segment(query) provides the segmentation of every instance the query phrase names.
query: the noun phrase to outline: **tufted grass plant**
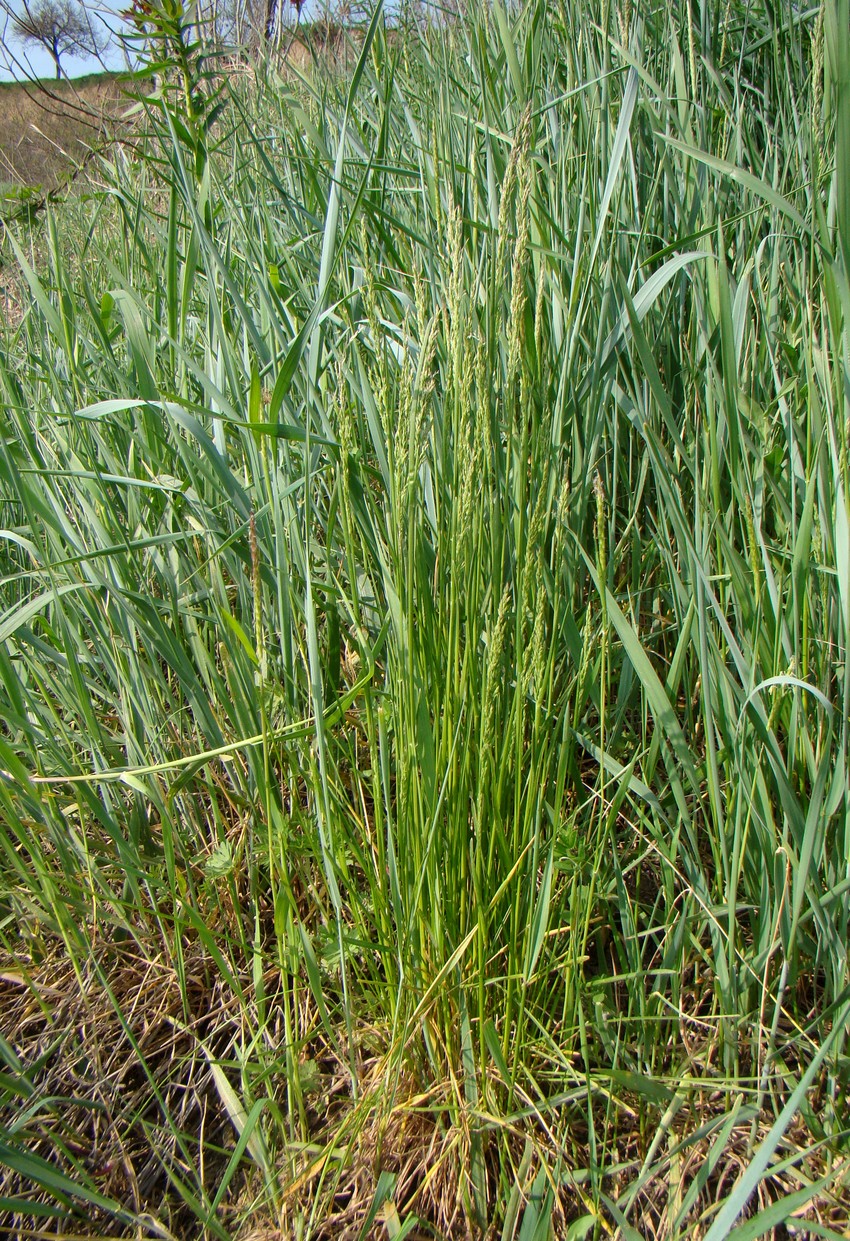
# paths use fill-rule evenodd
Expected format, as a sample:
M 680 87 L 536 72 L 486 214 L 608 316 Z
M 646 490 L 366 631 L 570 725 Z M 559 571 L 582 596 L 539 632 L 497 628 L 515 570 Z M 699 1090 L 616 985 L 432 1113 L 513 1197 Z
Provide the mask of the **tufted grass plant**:
M 102 161 L 89 193 L 4 229 L 1 254 L 31 299 L 0 345 L 2 560 L 0 628 L 0 931 L 4 1019 L 0 1049 L 0 1214 L 10 1230 L 170 1237 L 403 1237 L 766 1236 L 794 1226 L 839 1237 L 848 1219 L 846 1094 L 850 893 L 850 472 L 848 466 L 850 272 L 850 17 L 846 0 L 804 10 L 767 4 L 590 6 L 565 1 L 386 29 L 380 8 L 352 41 L 349 72 L 253 70 L 219 82 L 218 112 L 201 125 L 168 93 L 144 100 L 148 131 L 133 152 Z

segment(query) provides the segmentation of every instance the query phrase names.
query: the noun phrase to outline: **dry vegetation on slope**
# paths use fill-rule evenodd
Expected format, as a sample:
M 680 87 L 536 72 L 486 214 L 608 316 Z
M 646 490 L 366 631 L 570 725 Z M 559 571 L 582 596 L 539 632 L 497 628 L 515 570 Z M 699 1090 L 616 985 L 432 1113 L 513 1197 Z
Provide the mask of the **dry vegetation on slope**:
M 125 86 L 117 75 L 101 74 L 58 82 L 22 83 L 0 83 L 0 183 L 54 190 L 95 150 L 101 149 L 114 133 L 116 123 L 129 105 Z

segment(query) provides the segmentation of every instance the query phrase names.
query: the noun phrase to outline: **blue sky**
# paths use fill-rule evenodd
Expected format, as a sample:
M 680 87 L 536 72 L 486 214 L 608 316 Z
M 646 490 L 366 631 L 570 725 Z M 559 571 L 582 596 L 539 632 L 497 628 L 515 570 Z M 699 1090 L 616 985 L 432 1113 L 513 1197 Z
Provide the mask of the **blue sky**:
M 25 48 L 12 34 L 11 24 L 4 10 L 4 5 L 0 2 L 0 80 L 28 77 L 55 77 L 55 65 L 50 55 L 45 51 L 30 46 Z M 118 29 L 121 23 L 116 14 L 116 10 L 127 6 L 131 0 L 115 0 L 110 4 L 88 2 L 86 6 L 92 15 L 93 25 L 103 27 L 104 20 L 112 30 Z M 63 70 L 70 77 L 99 71 L 101 67 L 97 60 L 80 58 L 69 55 L 61 57 Z M 107 50 L 103 59 L 108 68 L 122 68 L 125 60 L 116 44 Z M 9 7 L 14 11 L 20 11 L 22 7 L 18 0 L 8 0 Z

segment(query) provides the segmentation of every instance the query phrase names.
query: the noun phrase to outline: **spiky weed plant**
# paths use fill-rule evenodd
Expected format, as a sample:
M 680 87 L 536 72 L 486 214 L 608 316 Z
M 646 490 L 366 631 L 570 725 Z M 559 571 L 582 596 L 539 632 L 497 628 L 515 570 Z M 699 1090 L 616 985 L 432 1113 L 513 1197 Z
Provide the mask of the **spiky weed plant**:
M 355 41 L 352 76 L 238 78 L 199 149 L 173 97 L 151 113 L 149 158 L 103 163 L 98 191 L 48 215 L 39 263 L 23 224 L 3 234 L 32 302 L 2 346 L 3 613 L 0 617 L 0 932 L 3 944 L 2 1203 L 11 1234 L 81 1232 L 190 1237 L 634 1237 L 840 1235 L 846 1223 L 850 632 L 847 321 L 850 314 L 850 19 L 846 0 L 810 12 L 768 4 L 605 6 L 500 7 L 389 38 L 379 13 Z

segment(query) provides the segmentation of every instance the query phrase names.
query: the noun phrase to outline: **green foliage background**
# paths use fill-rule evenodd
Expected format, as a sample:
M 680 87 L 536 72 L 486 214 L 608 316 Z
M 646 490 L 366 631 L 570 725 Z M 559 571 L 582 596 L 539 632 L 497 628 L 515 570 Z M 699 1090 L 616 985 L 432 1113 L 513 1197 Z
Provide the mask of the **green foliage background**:
M 2 555 L 0 635 L 0 922 L 7 958 L 56 1041 L 3 1040 L 8 1216 L 99 1211 L 116 1226 L 231 1237 L 262 1216 L 293 1235 L 595 1235 L 710 1236 L 756 1236 L 817 1205 L 821 1235 L 840 1235 L 844 1186 L 850 803 L 848 799 L 850 531 L 848 456 L 850 260 L 850 18 L 845 0 L 808 11 L 773 4 L 610 7 L 542 3 L 386 32 L 380 16 L 351 40 L 352 70 L 214 76 L 169 9 L 180 87 L 146 99 L 143 143 L 102 162 L 91 192 L 3 233 L 3 262 L 15 264 L 30 303 L 0 347 Z M 124 1050 L 122 1077 L 100 1071 L 96 1021 L 80 1035 L 43 990 L 57 970 Z M 105 1180 L 93 1133 L 143 1175 Z M 81 1057 L 60 1106 L 51 1075 L 73 1044 Z

